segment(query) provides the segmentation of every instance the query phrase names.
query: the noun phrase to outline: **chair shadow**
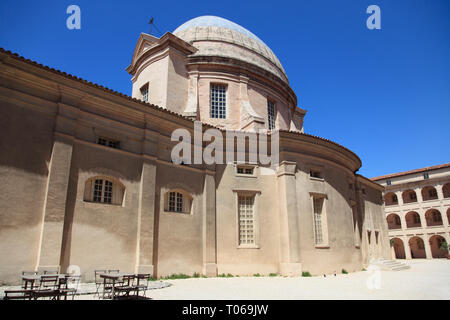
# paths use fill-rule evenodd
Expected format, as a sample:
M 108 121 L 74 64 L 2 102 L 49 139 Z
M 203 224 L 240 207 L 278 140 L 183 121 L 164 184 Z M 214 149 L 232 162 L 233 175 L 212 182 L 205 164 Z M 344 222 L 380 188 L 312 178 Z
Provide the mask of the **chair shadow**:
M 131 295 L 129 296 L 117 296 L 113 299 L 116 300 L 152 300 L 151 298 L 147 297 L 139 296 L 135 295 Z

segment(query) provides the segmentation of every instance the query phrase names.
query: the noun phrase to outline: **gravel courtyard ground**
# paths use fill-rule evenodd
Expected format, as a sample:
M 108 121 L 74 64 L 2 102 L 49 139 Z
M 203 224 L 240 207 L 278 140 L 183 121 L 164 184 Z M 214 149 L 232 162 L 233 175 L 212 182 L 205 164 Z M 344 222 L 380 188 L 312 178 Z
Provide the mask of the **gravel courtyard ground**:
M 275 300 L 324 299 L 450 299 L 450 260 L 412 260 L 404 262 L 412 268 L 401 271 L 380 271 L 380 289 L 369 289 L 367 285 L 367 278 L 376 279 L 376 272 L 365 271 L 349 274 L 328 275 L 327 277 L 304 277 L 296 278 L 274 277 L 246 277 L 224 278 L 205 278 L 170 280 L 164 280 L 172 285 L 161 289 L 148 290 L 147 296 L 156 300 L 170 300 L 174 299 L 187 300 L 207 299 L 216 300 L 244 300 L 248 299 Z M 78 299 L 89 299 L 89 296 L 79 296 Z

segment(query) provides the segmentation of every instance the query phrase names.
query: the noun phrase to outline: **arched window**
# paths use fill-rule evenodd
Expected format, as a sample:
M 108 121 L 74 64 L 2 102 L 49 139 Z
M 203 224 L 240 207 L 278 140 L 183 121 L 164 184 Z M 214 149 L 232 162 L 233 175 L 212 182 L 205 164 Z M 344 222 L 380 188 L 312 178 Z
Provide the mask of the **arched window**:
M 192 201 L 192 197 L 186 192 L 177 188 L 176 190 L 171 190 L 165 193 L 165 203 L 164 207 L 165 211 L 169 212 L 173 212 L 190 214 L 191 210 Z
M 438 199 L 438 197 L 436 189 L 432 186 L 427 186 L 423 188 L 421 192 L 422 192 L 422 196 L 424 201 Z
M 398 199 L 395 193 L 391 192 L 384 196 L 385 201 L 385 205 L 387 206 L 392 205 L 397 205 L 398 203 Z
M 406 203 L 417 202 L 417 196 L 415 192 L 416 191 L 409 189 L 411 190 L 407 190 L 402 193 L 403 202 Z
M 409 212 L 405 215 L 406 225 L 407 223 L 407 228 L 412 228 L 421 227 L 421 223 L 420 216 L 417 212 L 413 211 Z
M 427 224 L 427 226 L 432 226 L 441 225 L 443 224 L 442 219 L 441 213 L 438 210 L 434 209 L 428 209 L 430 210 L 426 211 L 425 216 Z
M 387 216 L 388 229 L 400 229 L 401 227 L 401 222 L 400 218 L 397 214 L 393 213 Z
M 122 205 L 125 188 L 120 182 L 112 178 L 99 176 L 88 179 L 85 184 L 84 201 L 91 202 L 96 202 L 117 205 Z
M 444 198 L 450 198 L 450 183 L 446 183 L 448 184 L 445 184 L 442 188 Z

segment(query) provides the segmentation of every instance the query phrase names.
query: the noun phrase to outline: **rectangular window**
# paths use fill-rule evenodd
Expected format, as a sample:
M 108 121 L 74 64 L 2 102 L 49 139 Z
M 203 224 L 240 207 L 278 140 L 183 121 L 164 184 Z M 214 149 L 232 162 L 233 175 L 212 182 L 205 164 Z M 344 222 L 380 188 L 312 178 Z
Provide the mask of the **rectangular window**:
M 275 128 L 275 106 L 273 102 L 268 100 L 267 100 L 268 118 L 268 129 L 270 130 L 274 130 Z
M 175 197 L 175 192 L 170 192 L 169 195 L 169 205 L 168 207 L 169 211 L 174 212 L 175 210 L 175 201 L 176 195 Z
M 105 180 L 104 200 L 105 203 L 112 203 L 112 182 Z
M 429 174 L 428 173 L 424 173 L 424 179 L 429 179 Z
M 322 179 L 320 178 L 323 178 L 321 172 L 317 170 L 311 170 L 310 173 L 310 177 L 318 178 Z
M 242 195 L 238 197 L 239 233 L 239 245 L 249 245 L 255 244 L 254 223 L 254 196 L 246 196 Z
M 102 198 L 103 180 L 99 179 L 96 179 L 94 184 L 94 188 L 93 201 L 96 202 L 101 202 Z
M 237 172 L 238 174 L 253 175 L 254 169 L 252 167 L 238 166 L 237 168 Z
M 168 205 L 168 211 L 173 212 L 183 212 L 183 197 L 182 193 L 176 192 L 169 192 Z
M 148 83 L 146 84 L 140 89 L 141 93 L 142 99 L 144 102 L 148 102 L 148 96 L 149 88 Z
M 389 187 L 391 184 L 391 180 L 387 180 L 386 183 Z
M 94 184 L 93 195 L 92 200 L 95 202 L 109 203 L 109 204 L 113 203 L 113 184 L 111 181 L 100 179 L 95 179 Z
M 213 118 L 225 119 L 226 117 L 226 85 L 211 84 L 210 89 L 210 117 Z
M 183 200 L 182 195 L 181 193 L 177 193 L 176 202 L 176 211 L 179 212 L 183 212 Z
M 323 198 L 313 198 L 313 203 L 314 221 L 314 225 L 315 243 L 318 244 L 322 244 L 323 242 L 322 221 L 322 214 Z
M 100 136 L 97 140 L 97 144 L 107 146 L 112 148 L 116 148 L 116 149 L 120 148 L 120 141 L 118 141 L 106 138 L 100 138 Z

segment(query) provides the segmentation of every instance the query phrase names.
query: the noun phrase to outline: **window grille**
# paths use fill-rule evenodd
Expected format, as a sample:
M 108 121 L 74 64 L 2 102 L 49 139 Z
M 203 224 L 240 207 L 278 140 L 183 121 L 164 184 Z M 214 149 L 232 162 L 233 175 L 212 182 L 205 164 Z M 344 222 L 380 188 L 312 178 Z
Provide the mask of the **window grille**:
M 242 245 L 255 244 L 254 223 L 254 196 L 238 196 L 239 224 L 239 244 Z
M 275 108 L 274 103 L 268 100 L 267 102 L 268 114 L 268 129 L 271 130 L 275 129 Z
M 210 91 L 210 117 L 213 118 L 225 119 L 226 117 L 226 86 L 223 85 L 211 84 Z
M 321 198 L 315 198 L 313 199 L 313 203 L 314 209 L 313 207 L 314 213 L 314 224 L 315 244 L 319 244 L 323 243 L 322 226 L 322 209 L 323 199 Z

